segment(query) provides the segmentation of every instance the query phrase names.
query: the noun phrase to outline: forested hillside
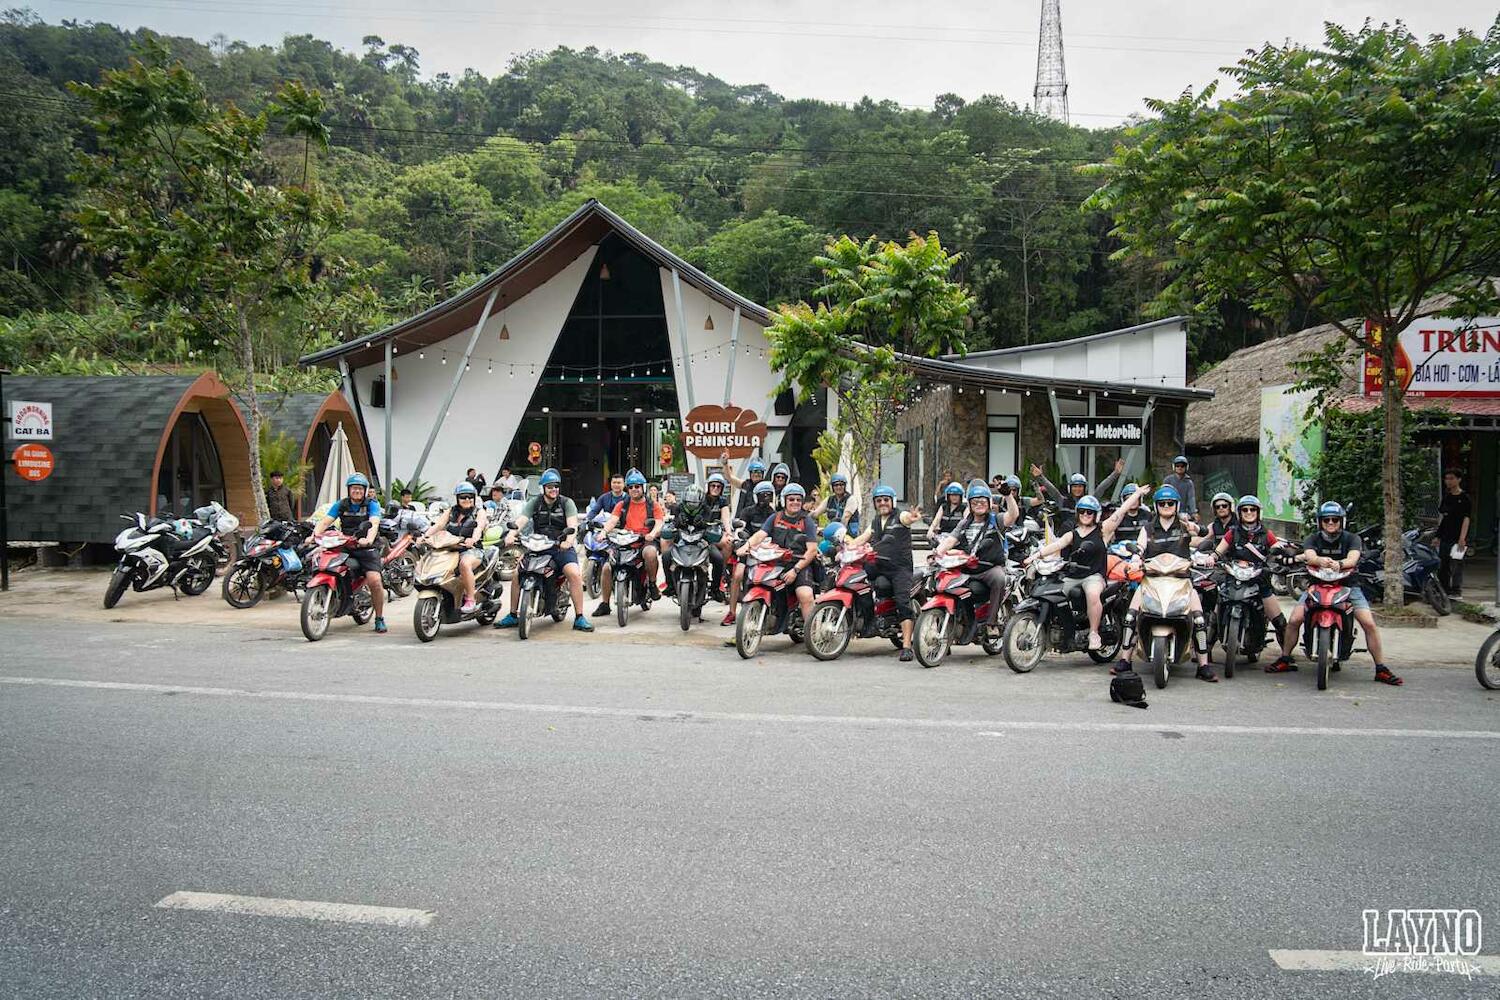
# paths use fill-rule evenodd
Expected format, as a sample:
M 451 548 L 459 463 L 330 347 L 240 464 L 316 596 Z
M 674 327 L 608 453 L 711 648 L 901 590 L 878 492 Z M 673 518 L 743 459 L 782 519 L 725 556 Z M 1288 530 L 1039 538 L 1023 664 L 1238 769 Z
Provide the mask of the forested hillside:
M 372 35 L 358 54 L 297 34 L 273 49 L 226 40 L 160 39 L 202 82 L 210 97 L 256 111 L 282 81 L 299 80 L 326 97 L 332 146 L 313 167 L 346 208 L 344 221 L 320 252 L 363 276 L 364 300 L 335 319 L 301 316 L 260 353 L 283 365 L 308 343 L 325 342 L 418 309 L 509 257 L 588 197 L 598 197 L 668 246 L 752 298 L 771 304 L 806 294 L 812 277 L 807 261 L 830 235 L 899 237 L 932 229 L 963 255 L 962 276 L 978 299 L 971 350 L 1066 338 L 1141 321 L 1159 280 L 1111 262 L 1107 219 L 1078 209 L 1093 185 L 1076 168 L 1104 157 L 1121 132 L 1072 128 L 1034 116 L 1001 98 L 944 96 L 922 112 L 868 99 L 853 108 L 785 98 L 759 85 L 740 86 L 639 55 L 560 49 L 518 57 L 502 75 L 422 76 L 418 52 Z M 74 155 L 93 141 L 70 81 L 97 82 L 103 69 L 124 66 L 147 36 L 100 24 L 50 24 L 12 10 L 0 23 L 0 191 L 0 317 L 0 363 L 74 365 L 136 357 L 183 363 L 186 346 L 165 327 L 111 299 L 107 263 L 84 252 L 68 212 L 75 203 Z M 1198 344 L 1201 361 L 1223 354 Z

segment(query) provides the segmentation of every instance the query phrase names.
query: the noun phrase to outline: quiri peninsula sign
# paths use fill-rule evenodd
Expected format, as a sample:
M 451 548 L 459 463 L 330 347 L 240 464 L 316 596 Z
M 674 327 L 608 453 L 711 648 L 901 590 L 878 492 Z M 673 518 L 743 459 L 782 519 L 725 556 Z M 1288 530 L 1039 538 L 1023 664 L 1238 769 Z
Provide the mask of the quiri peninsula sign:
M 715 458 L 727 452 L 730 458 L 744 458 L 761 449 L 767 434 L 767 428 L 754 411 L 731 405 L 723 406 L 707 404 L 694 407 L 686 416 L 683 425 L 682 441 L 685 452 L 700 458 Z

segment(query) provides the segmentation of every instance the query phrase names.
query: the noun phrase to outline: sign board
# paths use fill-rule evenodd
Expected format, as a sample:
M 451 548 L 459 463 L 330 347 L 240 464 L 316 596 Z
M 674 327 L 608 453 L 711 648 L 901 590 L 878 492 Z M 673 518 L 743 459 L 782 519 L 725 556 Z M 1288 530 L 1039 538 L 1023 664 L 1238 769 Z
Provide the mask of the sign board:
M 1065 417 L 1059 418 L 1057 446 L 1112 446 L 1124 448 L 1141 446 L 1145 440 L 1144 426 L 1138 418 L 1120 417 Z
M 1300 524 L 1302 518 L 1298 502 L 1304 482 L 1297 473 L 1310 469 L 1322 450 L 1322 427 L 1305 419 L 1308 407 L 1315 395 L 1314 389 L 1298 393 L 1288 392 L 1290 385 L 1263 387 L 1261 397 L 1260 458 L 1257 491 L 1263 503 L 1263 518 Z
M 667 478 L 666 489 L 680 499 L 686 491 L 693 483 L 693 475 L 685 473 L 672 473 Z
M 1474 319 L 1429 318 L 1416 321 L 1401 332 L 1396 348 L 1396 378 L 1405 385 L 1406 394 L 1415 398 L 1475 397 L 1500 398 L 1500 318 L 1483 317 Z M 1363 366 L 1363 393 L 1367 396 L 1381 395 L 1383 383 L 1379 353 L 1373 350 L 1365 354 Z M 1374 345 L 1379 345 L 1383 332 L 1367 323 L 1367 333 Z
M 21 441 L 53 440 L 52 404 L 48 402 L 13 400 L 9 402 L 10 438 Z
M 16 448 L 12 456 L 13 465 L 20 479 L 30 482 L 38 482 L 47 479 L 54 470 L 54 456 L 48 447 L 38 444 L 23 444 Z
M 716 458 L 727 451 L 730 458 L 744 458 L 762 449 L 767 433 L 766 425 L 759 421 L 756 412 L 731 405 L 722 406 L 706 404 L 695 407 L 687 413 L 684 419 L 681 439 L 685 452 L 700 458 Z

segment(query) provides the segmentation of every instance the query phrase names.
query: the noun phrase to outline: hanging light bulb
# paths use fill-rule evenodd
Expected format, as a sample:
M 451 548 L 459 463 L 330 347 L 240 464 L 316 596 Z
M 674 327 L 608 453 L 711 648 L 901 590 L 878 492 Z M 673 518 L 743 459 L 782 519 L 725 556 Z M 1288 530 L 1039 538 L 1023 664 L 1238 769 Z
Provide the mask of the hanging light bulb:
M 510 378 L 514 378 L 514 365 L 511 365 L 508 373 Z
M 425 359 L 425 351 L 420 351 L 419 349 L 419 359 Z
M 393 355 L 399 354 L 399 345 L 392 343 L 392 351 Z
M 487 373 L 493 373 L 493 363 L 492 359 L 489 359 L 487 369 Z
M 444 350 L 442 354 L 441 363 L 445 366 L 447 362 L 446 351 Z

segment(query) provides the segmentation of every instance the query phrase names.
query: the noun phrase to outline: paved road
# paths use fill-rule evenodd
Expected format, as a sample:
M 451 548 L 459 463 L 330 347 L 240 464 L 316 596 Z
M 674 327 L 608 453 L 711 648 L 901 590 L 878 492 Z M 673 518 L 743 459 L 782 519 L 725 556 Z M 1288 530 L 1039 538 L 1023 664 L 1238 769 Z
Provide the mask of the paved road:
M 522 645 L 509 636 L 457 630 L 425 648 L 401 630 L 383 639 L 344 628 L 314 647 L 283 628 L 38 620 L 9 610 L 0 626 L 0 997 L 956 996 L 1495 996 L 1500 978 L 1285 971 L 1269 957 L 1273 949 L 1359 950 L 1364 907 L 1473 906 L 1500 928 L 1492 781 L 1500 756 L 1500 704 L 1461 669 L 1415 668 L 1400 691 L 1372 684 L 1363 665 L 1319 696 L 1307 674 L 1174 684 L 1142 712 L 1108 704 L 1101 668 L 1059 660 L 1024 678 L 965 653 L 934 672 L 895 662 L 886 649 L 824 665 L 779 649 L 746 663 L 706 639 L 668 646 L 641 634 L 574 637 L 558 629 Z M 432 914 L 426 926 L 394 926 L 158 908 L 177 891 L 400 908 Z

